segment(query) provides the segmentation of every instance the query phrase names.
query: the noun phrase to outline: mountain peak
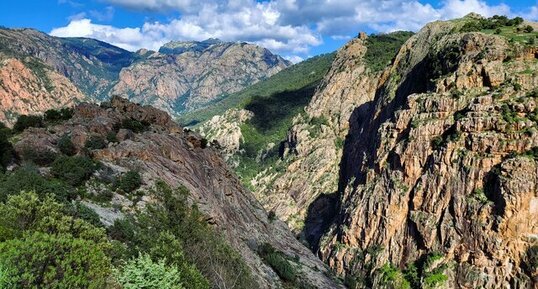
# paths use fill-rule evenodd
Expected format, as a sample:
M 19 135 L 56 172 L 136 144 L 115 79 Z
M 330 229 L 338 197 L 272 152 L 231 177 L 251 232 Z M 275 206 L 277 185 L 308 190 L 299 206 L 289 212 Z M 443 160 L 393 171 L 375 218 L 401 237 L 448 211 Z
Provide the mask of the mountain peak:
M 203 51 L 212 46 L 220 44 L 227 43 L 217 38 L 211 38 L 201 41 L 171 41 L 163 45 L 159 50 L 160 53 L 169 54 L 179 54 L 190 51 L 199 52 Z

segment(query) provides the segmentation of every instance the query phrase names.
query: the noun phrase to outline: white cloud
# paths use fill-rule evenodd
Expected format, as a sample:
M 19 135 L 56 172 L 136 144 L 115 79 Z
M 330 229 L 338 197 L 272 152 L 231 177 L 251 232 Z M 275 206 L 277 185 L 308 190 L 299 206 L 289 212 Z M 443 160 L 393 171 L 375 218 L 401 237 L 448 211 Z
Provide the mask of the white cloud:
M 290 56 L 285 57 L 286 60 L 290 61 L 295 64 L 303 61 L 305 59 L 301 57 L 296 55 L 292 55 Z
M 322 35 L 334 39 L 340 40 L 355 36 L 361 30 L 380 32 L 387 32 L 397 30 L 418 30 L 428 22 L 439 19 L 448 19 L 463 16 L 473 11 L 487 16 L 495 14 L 510 14 L 510 9 L 506 4 L 488 5 L 484 0 L 444 0 L 436 7 L 418 0 L 272 0 L 261 2 L 250 0 L 103 0 L 112 5 L 118 5 L 128 9 L 175 12 L 182 16 L 165 23 L 147 22 L 141 27 L 121 28 L 93 23 L 88 16 L 103 22 L 93 13 L 77 15 L 67 26 L 54 29 L 50 34 L 58 36 L 80 36 L 96 38 L 130 50 L 141 48 L 157 49 L 161 44 L 171 40 L 203 40 L 209 38 L 218 38 L 228 41 L 245 41 L 261 45 L 277 53 L 283 54 L 297 60 L 308 55 L 310 48 L 322 44 Z M 110 19 L 114 11 L 108 13 Z M 534 13 L 538 17 L 538 8 Z

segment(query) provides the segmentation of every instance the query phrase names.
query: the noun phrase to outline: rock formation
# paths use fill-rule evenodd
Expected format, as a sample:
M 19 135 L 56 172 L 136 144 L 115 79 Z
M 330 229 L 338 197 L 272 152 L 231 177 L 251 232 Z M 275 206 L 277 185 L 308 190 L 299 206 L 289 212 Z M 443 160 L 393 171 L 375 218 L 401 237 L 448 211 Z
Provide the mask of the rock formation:
M 209 40 L 202 42 L 172 42 L 163 46 L 158 53 L 154 53 L 126 68 L 120 73 L 119 80 L 112 90 L 110 94 L 124 96 L 134 101 L 153 105 L 170 113 L 176 113 L 201 107 L 216 99 L 238 91 L 276 73 L 290 65 L 287 61 L 265 49 L 254 45 L 243 43 L 229 43 L 216 40 Z

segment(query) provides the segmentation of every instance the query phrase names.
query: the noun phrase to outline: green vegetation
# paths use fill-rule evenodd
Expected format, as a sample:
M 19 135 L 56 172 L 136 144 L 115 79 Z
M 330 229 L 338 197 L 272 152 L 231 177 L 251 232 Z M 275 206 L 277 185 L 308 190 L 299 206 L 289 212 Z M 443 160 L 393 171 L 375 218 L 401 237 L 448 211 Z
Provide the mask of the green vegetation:
M 521 26 L 524 20 L 520 17 L 517 17 L 510 19 L 505 16 L 494 15 L 493 17 L 484 19 L 473 19 L 469 20 L 458 30 L 461 32 L 480 32 L 499 35 L 504 37 L 510 40 L 510 42 L 515 42 L 532 45 L 534 44 L 532 39 L 534 39 L 538 33 L 535 33 L 533 27 L 529 25 L 522 27 Z
M 76 154 L 76 148 L 73 143 L 70 136 L 66 134 L 59 139 L 57 145 L 60 151 L 61 152 L 66 155 L 68 156 L 72 156 Z
M 56 177 L 64 181 L 70 185 L 74 186 L 78 186 L 82 185 L 85 181 L 89 179 L 97 168 L 98 166 L 94 161 L 87 157 L 83 156 L 59 156 L 52 164 L 51 173 Z
M 142 254 L 137 257 L 126 262 L 121 269 L 116 271 L 116 278 L 123 288 L 128 289 L 159 289 L 163 288 L 172 289 L 184 289 L 181 280 L 178 269 L 173 266 L 168 266 L 165 259 L 154 262 L 148 254 Z
M 137 171 L 129 171 L 123 175 L 118 178 L 116 182 L 116 186 L 124 192 L 126 193 L 130 193 L 134 191 L 140 187 L 142 183 L 142 179 L 140 175 Z
M 98 135 L 92 135 L 86 140 L 85 144 L 85 148 L 89 149 L 90 150 L 94 150 L 103 149 L 107 147 L 107 144 L 105 140 L 102 136 Z
M 414 33 L 406 31 L 400 31 L 387 34 L 370 35 L 366 41 L 367 49 L 364 59 L 372 71 L 376 72 L 382 70 L 389 65 L 398 52 L 400 48 Z
M 53 109 L 47 110 L 44 115 L 44 117 L 45 121 L 49 122 L 53 122 L 65 120 L 68 120 L 72 118 L 74 112 L 73 109 L 67 108 L 63 108 L 58 110 Z
M 126 129 L 128 129 L 134 132 L 135 133 L 139 133 L 144 131 L 149 127 L 149 123 L 144 123 L 134 119 L 125 119 L 122 121 L 121 128 Z
M 45 177 L 33 166 L 24 166 L 12 172 L 0 175 L 0 209 L 2 213 L 0 220 L 0 288 L 117 288 L 118 284 L 126 288 L 189 288 L 198 289 L 221 288 L 237 288 L 248 289 L 257 287 L 249 269 L 240 256 L 225 240 L 208 225 L 196 207 L 190 205 L 188 199 L 189 192 L 183 187 L 174 190 L 161 182 L 157 183 L 154 189 L 143 193 L 151 195 L 155 202 L 147 205 L 146 209 L 119 220 L 105 231 L 98 215 L 90 208 L 79 202 L 73 202 L 76 196 L 84 197 L 83 190 L 85 183 L 97 167 L 95 161 L 83 156 L 68 156 L 60 155 L 52 164 L 51 173 L 55 178 Z M 119 178 L 119 186 L 122 190 L 129 191 L 140 187 L 141 179 L 139 172 L 131 171 Z
M 264 97 L 269 97 L 279 95 L 284 96 L 288 93 L 292 93 L 312 87 L 316 87 L 330 68 L 336 53 L 331 53 L 314 57 L 294 65 L 284 70 L 265 80 L 259 82 L 239 92 L 230 95 L 212 104 L 206 108 L 186 113 L 180 116 L 180 122 L 188 126 L 193 126 L 209 119 L 215 115 L 223 114 L 227 110 L 231 108 L 238 107 L 243 108 L 255 98 Z
M 22 150 L 20 157 L 21 157 L 23 161 L 28 162 L 39 165 L 44 166 L 51 164 L 56 158 L 57 154 L 50 150 L 46 148 L 39 148 L 35 149 L 30 147 L 24 147 Z
M 55 179 L 48 180 L 39 174 L 36 168 L 31 166 L 24 166 L 11 173 L 0 175 L 0 202 L 7 200 L 9 196 L 22 191 L 32 191 L 36 193 L 40 196 L 51 195 L 60 200 L 65 201 L 72 199 L 74 196 L 74 190 L 67 185 L 60 181 Z
M 43 127 L 44 125 L 43 121 L 43 117 L 35 115 L 22 115 L 20 116 L 19 116 L 16 122 L 13 127 L 13 130 L 18 133 L 19 133 L 30 127 Z
M 2 218 L 0 220 L 0 268 L 8 268 L 7 276 L 0 278 L 4 284 L 9 284 L 16 288 L 104 288 L 110 271 L 110 259 L 106 256 L 109 246 L 103 231 L 82 220 L 69 216 L 65 206 L 49 197 L 40 198 L 34 193 L 22 193 L 12 196 L 5 203 L 1 203 Z
M 12 134 L 10 129 L 5 126 L 6 125 L 0 122 L 0 171 L 4 172 L 6 168 L 13 159 L 14 157 L 14 150 L 13 146 L 9 140 Z
M 305 288 L 305 285 L 301 283 L 301 279 L 295 266 L 290 262 L 291 258 L 273 248 L 270 244 L 266 243 L 261 245 L 258 252 L 264 261 L 266 263 L 278 274 L 280 278 L 284 281 L 285 285 L 291 288 Z
M 389 264 L 386 264 L 380 268 L 380 272 L 383 284 L 388 285 L 395 289 L 410 289 L 411 287 L 410 283 L 405 278 L 404 274 L 397 268 Z

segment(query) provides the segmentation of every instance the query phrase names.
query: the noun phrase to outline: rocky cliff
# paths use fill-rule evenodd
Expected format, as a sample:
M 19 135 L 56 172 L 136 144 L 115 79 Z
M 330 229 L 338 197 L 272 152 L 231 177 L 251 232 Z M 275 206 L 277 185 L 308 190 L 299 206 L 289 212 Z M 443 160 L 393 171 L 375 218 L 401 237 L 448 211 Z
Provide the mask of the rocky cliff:
M 272 210 L 311 245 L 323 260 L 353 288 L 536 288 L 537 276 L 537 179 L 538 137 L 537 120 L 537 49 L 534 43 L 535 33 L 524 32 L 519 20 L 506 21 L 501 17 L 486 19 L 473 14 L 461 19 L 429 24 L 403 44 L 391 57 L 390 65 L 372 62 L 372 54 L 377 56 L 375 42 L 364 35 L 353 40 L 339 51 L 332 67 L 303 113 L 296 116 L 281 147 L 277 171 L 271 167 L 263 168 L 251 182 L 254 193 L 267 210 Z
M 159 52 L 151 52 L 145 55 L 144 59 L 123 70 L 120 74 L 118 82 L 111 91 L 111 95 L 118 95 L 128 97 L 134 101 L 150 104 L 172 113 L 177 113 L 201 107 L 217 99 L 240 90 L 272 75 L 289 66 L 289 62 L 261 47 L 244 43 L 229 43 L 216 40 L 209 40 L 202 42 L 174 42 L 164 45 Z
M 101 162 L 101 168 L 97 175 L 108 177 L 131 170 L 139 171 L 145 185 L 149 187 L 158 180 L 163 180 L 174 188 L 183 184 L 191 193 L 191 200 L 205 216 L 205 220 L 214 226 L 241 255 L 250 268 L 260 288 L 281 288 L 283 282 L 275 272 L 259 255 L 260 248 L 269 244 L 287 257 L 299 274 L 301 284 L 318 288 L 344 288 L 337 282 L 329 278 L 330 274 L 320 260 L 298 241 L 282 222 L 272 220 L 250 192 L 243 188 L 239 181 L 229 169 L 216 150 L 206 146 L 203 140 L 195 134 L 184 131 L 164 112 L 148 106 L 143 106 L 131 103 L 124 99 L 114 97 L 110 102 L 100 106 L 85 103 L 75 107 L 73 118 L 63 123 L 50 125 L 44 128 L 29 128 L 18 136 L 14 148 L 24 158 L 24 152 L 31 148 L 40 155 L 59 154 L 57 145 L 62 137 L 69 136 L 78 154 L 90 154 L 93 159 Z M 153 201 L 150 195 L 140 196 L 137 201 L 131 201 L 116 194 L 112 201 L 120 211 L 127 212 L 143 208 L 145 203 Z M 88 152 L 88 139 L 93 138 L 109 139 L 111 133 L 117 135 L 114 141 L 106 141 L 106 145 Z M 125 121 L 141 123 L 146 128 L 137 132 L 124 128 Z M 94 203 L 97 212 L 104 212 L 112 210 Z M 88 184 L 90 192 L 92 184 Z
M 536 236 L 538 232 L 535 205 L 538 195 L 535 147 L 538 143 L 536 111 L 536 48 L 524 40 L 516 41 L 503 35 L 467 31 L 468 22 L 483 21 L 472 15 L 462 20 L 429 24 L 403 45 L 392 65 L 384 71 L 373 97 L 358 104 L 352 113 L 340 169 L 339 191 L 335 220 L 319 244 L 321 257 L 335 270 L 348 278 L 348 284 L 358 287 L 391 288 L 417 287 L 429 288 L 531 288 L 536 285 Z

